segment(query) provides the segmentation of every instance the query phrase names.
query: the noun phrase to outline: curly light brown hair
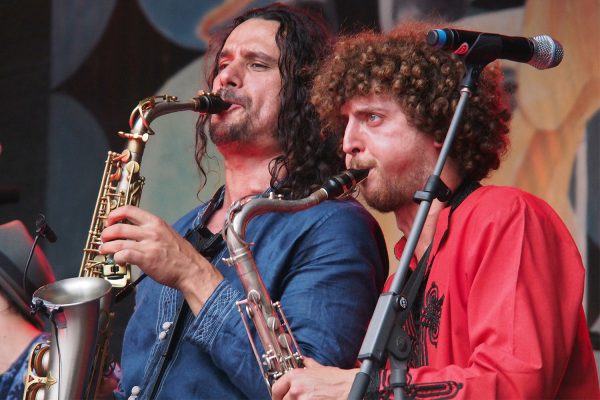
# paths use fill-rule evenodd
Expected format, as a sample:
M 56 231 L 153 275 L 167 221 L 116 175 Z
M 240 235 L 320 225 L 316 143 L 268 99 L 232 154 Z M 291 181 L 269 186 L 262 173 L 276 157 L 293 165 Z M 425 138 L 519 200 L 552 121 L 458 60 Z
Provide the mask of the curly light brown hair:
M 448 51 L 434 48 L 425 43 L 427 32 L 433 28 L 430 23 L 413 21 L 406 22 L 388 34 L 365 32 L 339 39 L 332 54 L 323 63 L 314 81 L 311 101 L 316 107 L 323 121 L 323 132 L 342 133 L 347 122 L 340 112 L 343 105 L 353 97 L 373 94 L 392 95 L 406 115 L 408 122 L 423 133 L 433 136 L 438 143 L 443 142 L 460 97 L 460 86 L 465 70 L 464 64 L 457 56 Z M 477 88 L 466 107 L 450 153 L 464 178 L 477 181 L 484 178 L 499 167 L 501 158 L 507 149 L 510 114 L 507 96 L 502 87 L 502 77 L 498 64 L 494 63 L 483 70 Z

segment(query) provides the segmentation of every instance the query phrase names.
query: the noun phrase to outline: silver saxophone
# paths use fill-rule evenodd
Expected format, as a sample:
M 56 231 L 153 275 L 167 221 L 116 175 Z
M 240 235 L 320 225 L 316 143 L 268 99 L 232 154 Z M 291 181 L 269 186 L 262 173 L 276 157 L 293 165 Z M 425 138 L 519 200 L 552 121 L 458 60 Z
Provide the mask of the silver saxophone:
M 246 202 L 236 201 L 228 210 L 223 231 L 230 257 L 224 260 L 236 268 L 236 272 L 243 286 L 246 298 L 236 303 L 247 333 L 255 357 L 269 391 L 273 383 L 287 372 L 295 368 L 303 367 L 303 357 L 279 302 L 273 303 L 259 273 L 250 248 L 252 244 L 245 240 L 246 228 L 250 220 L 259 215 L 271 212 L 291 212 L 303 210 L 316 205 L 325 200 L 337 198 L 350 194 L 358 184 L 367 177 L 369 170 L 350 169 L 331 178 L 320 188 L 307 197 L 299 200 L 284 200 L 272 194 L 267 198 L 253 198 Z M 265 353 L 260 357 L 246 315 L 253 321 L 260 341 Z
M 131 132 L 118 132 L 119 136 L 127 140 L 127 146 L 121 153 L 109 152 L 85 248 L 79 276 L 59 281 L 42 287 L 33 294 L 32 311 L 42 310 L 51 320 L 53 328 L 49 342 L 35 345 L 31 350 L 25 382 L 24 400 L 34 400 L 94 399 L 98 396 L 104 374 L 109 368 L 108 346 L 111 333 L 110 329 L 113 288 L 131 287 L 131 265 L 120 265 L 115 263 L 113 257 L 100 254 L 101 235 L 107 215 L 115 208 L 126 205 L 139 206 L 144 179 L 140 174 L 141 160 L 145 146 L 153 132 L 149 124 L 159 116 L 180 111 L 193 111 L 201 113 L 217 113 L 228 109 L 230 105 L 214 93 L 202 93 L 197 97 L 181 102 L 174 96 L 155 96 L 142 100 L 132 113 L 130 119 Z

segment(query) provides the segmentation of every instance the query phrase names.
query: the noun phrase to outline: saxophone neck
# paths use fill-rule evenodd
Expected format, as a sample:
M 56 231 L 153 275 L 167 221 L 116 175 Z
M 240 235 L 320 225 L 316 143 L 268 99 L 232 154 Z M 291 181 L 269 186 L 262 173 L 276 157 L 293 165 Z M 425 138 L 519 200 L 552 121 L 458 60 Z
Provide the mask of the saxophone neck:
M 241 201 L 234 202 L 227 212 L 226 220 L 223 230 L 223 236 L 229 247 L 230 251 L 238 246 L 246 246 L 245 238 L 247 224 L 254 218 L 260 215 L 271 212 L 289 212 L 300 211 L 316 205 L 328 198 L 327 191 L 321 188 L 307 197 L 296 200 L 285 200 L 273 194 L 266 198 L 264 197 L 253 198 L 245 202 Z
M 198 96 L 186 101 L 179 101 L 176 96 L 166 95 L 162 95 L 149 97 L 140 101 L 131 114 L 129 122 L 133 135 L 143 135 L 147 133 L 152 136 L 154 133 L 150 128 L 150 123 L 155 119 L 166 114 L 183 111 L 194 111 L 199 113 L 212 114 L 221 112 L 229 108 L 231 104 L 223 100 L 219 95 L 214 93 L 203 92 Z
M 368 169 L 348 169 L 328 179 L 323 186 L 312 193 L 307 197 L 296 200 L 284 200 L 280 197 L 271 193 L 268 198 L 263 197 L 253 198 L 245 202 L 239 201 L 234 202 L 227 213 L 225 225 L 223 229 L 223 237 L 229 244 L 229 240 L 234 241 L 245 240 L 245 235 L 246 227 L 250 220 L 259 215 L 271 212 L 291 212 L 300 211 L 314 206 L 325 200 L 345 197 L 351 194 L 360 182 L 367 178 L 369 171 Z

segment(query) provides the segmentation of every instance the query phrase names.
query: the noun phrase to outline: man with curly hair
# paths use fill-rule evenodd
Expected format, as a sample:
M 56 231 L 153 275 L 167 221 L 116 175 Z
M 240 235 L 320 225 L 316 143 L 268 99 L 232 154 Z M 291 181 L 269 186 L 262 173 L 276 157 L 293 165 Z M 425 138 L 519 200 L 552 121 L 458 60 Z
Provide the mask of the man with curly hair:
M 310 88 L 318 60 L 329 50 L 330 39 L 322 21 L 299 10 L 276 4 L 263 8 L 251 10 L 237 19 L 213 44 L 214 64 L 208 78 L 208 86 L 232 106 L 219 114 L 200 118 L 197 131 L 197 160 L 204 177 L 203 160 L 206 154 L 206 125 L 211 139 L 224 158 L 225 184 L 208 203 L 189 212 L 171 227 L 162 220 L 138 208 L 127 206 L 112 211 L 102 234 L 102 254 L 114 254 L 115 262 L 137 264 L 151 279 L 144 279 L 137 289 L 135 311 L 127 326 L 123 345 L 122 366 L 123 374 L 119 394 L 130 398 L 203 399 L 266 398 L 269 394 L 234 303 L 246 297 L 242 284 L 234 269 L 223 261 L 229 255 L 221 234 L 227 210 L 234 201 L 274 192 L 286 199 L 304 198 L 344 167 L 340 136 L 322 137 L 318 114 L 309 102 Z M 280 301 L 302 352 L 326 364 L 348 368 L 352 366 L 377 298 L 387 276 L 387 257 L 382 233 L 372 216 L 355 200 L 326 202 L 297 213 L 268 213 L 250 219 L 244 239 L 253 244 L 252 252 L 265 286 L 273 301 Z
M 509 111 L 496 64 L 484 69 L 475 92 L 468 103 L 441 178 L 454 194 L 448 202 L 433 201 L 410 268 L 416 269 L 417 260 L 424 259 L 425 277 L 411 314 L 404 327 L 413 344 L 409 359 L 406 394 L 418 397 L 428 383 L 438 383 L 445 391 L 434 398 L 599 398 L 598 379 L 588 331 L 581 303 L 584 284 L 584 269 L 574 241 L 557 215 L 544 201 L 513 187 L 481 186 L 478 182 L 498 167 L 508 143 Z M 427 46 L 425 38 L 432 26 L 412 21 L 385 35 L 368 32 L 341 39 L 316 76 L 312 99 L 323 119 L 325 132 L 344 131 L 343 148 L 349 168 L 370 168 L 369 178 L 360 186 L 366 203 L 381 211 L 394 213 L 399 230 L 409 233 L 419 206 L 412 199 L 433 171 L 459 98 L 464 65 L 454 54 Z M 321 366 L 309 359 L 306 370 L 293 370 L 274 384 L 274 399 L 346 398 L 357 369 L 344 371 Z M 377 372 L 368 393 L 370 398 L 391 398 L 389 371 Z M 399 257 L 406 241 L 402 240 L 394 248 Z

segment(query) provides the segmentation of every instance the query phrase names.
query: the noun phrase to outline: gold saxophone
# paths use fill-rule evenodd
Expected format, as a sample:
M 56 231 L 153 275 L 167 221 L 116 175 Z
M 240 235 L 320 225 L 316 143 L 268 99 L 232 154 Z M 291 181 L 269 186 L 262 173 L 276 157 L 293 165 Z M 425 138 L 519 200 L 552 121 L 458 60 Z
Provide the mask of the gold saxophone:
M 139 206 L 144 179 L 140 174 L 141 160 L 146 143 L 154 133 L 149 124 L 159 116 L 180 111 L 194 111 L 202 113 L 216 113 L 226 110 L 231 105 L 212 93 L 203 93 L 189 101 L 181 102 L 176 97 L 165 95 L 143 99 L 133 111 L 129 120 L 131 132 L 118 132 L 119 136 L 127 140 L 127 146 L 121 153 L 109 152 L 107 159 L 78 277 L 62 280 L 42 287 L 33 294 L 32 311 L 43 310 L 52 322 L 53 328 L 50 342 L 37 344 L 31 350 L 25 382 L 24 400 L 35 400 L 92 399 L 97 397 L 105 373 L 108 369 L 108 346 L 110 337 L 111 307 L 113 288 L 122 288 L 131 282 L 131 265 L 117 265 L 111 256 L 99 254 L 100 238 L 108 214 L 115 208 L 126 205 Z
M 251 244 L 245 241 L 246 226 L 253 217 L 270 212 L 290 212 L 303 210 L 316 205 L 327 199 L 338 198 L 349 194 L 368 174 L 368 170 L 353 170 L 345 171 L 329 179 L 324 186 L 305 198 L 297 200 L 284 200 L 271 194 L 269 198 L 254 198 L 244 203 L 237 201 L 228 210 L 223 233 L 230 255 L 225 261 L 236 268 L 236 272 L 243 286 L 247 298 L 236 303 L 247 333 L 253 351 L 269 391 L 273 383 L 284 374 L 294 368 L 303 367 L 303 357 L 279 302 L 273 303 L 259 273 L 250 248 Z M 260 341 L 265 353 L 260 357 L 244 312 L 243 307 L 249 319 L 253 320 Z

